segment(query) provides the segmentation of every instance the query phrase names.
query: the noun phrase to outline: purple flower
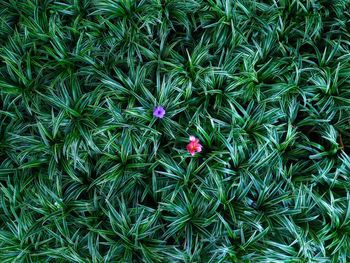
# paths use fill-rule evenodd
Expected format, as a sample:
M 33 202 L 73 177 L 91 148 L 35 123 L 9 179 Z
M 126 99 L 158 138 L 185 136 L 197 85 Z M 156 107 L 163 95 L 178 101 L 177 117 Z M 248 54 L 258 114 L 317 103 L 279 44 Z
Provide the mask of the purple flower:
M 154 116 L 159 118 L 163 118 L 163 117 L 165 113 L 165 111 L 163 107 L 161 106 L 159 106 L 155 108 L 153 112 L 153 114 Z

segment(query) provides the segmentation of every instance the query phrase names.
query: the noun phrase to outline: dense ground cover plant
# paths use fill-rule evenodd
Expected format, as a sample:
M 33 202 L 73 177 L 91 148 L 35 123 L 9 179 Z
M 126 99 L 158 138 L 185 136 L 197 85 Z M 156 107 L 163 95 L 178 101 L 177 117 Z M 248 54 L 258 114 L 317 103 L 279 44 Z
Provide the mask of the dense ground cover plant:
M 0 0 L 0 262 L 212 262 L 350 262 L 350 62 L 350 0 L 342 0 L 102 0 Z

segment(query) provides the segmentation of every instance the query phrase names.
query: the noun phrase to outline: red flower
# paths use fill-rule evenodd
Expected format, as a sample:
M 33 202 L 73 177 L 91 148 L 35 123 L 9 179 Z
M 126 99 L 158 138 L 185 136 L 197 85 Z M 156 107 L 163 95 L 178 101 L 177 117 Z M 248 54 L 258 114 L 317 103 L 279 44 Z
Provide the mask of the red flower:
M 193 157 L 195 154 L 195 152 L 201 152 L 203 146 L 199 144 L 199 139 L 195 138 L 194 136 L 190 136 L 190 138 L 189 136 L 190 142 L 187 146 L 187 150 Z

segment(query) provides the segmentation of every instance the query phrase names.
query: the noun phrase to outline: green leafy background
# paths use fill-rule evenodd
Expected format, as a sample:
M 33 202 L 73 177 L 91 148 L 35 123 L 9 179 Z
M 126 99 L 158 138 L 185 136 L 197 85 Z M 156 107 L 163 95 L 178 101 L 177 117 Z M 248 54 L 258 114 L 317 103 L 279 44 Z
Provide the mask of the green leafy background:
M 118 262 L 258 262 L 344 262 L 350 262 L 350 79 L 350 0 L 344 0 L 73 0 L 0 0 L 0 262 L 77 262 L 81 263 Z M 189 135 L 197 136 L 203 146 L 203 151 L 192 158 L 186 151 Z M 151 112 L 160 104 L 167 110 L 163 119 L 156 119 Z

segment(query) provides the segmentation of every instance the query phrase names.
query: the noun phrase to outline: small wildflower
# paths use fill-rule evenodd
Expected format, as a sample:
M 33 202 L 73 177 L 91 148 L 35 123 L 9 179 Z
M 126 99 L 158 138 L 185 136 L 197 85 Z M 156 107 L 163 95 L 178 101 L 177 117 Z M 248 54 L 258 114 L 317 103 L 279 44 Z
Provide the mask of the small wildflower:
M 190 136 L 189 138 L 190 142 L 187 146 L 187 150 L 193 157 L 195 154 L 195 152 L 201 152 L 203 146 L 199 144 L 199 139 L 195 138 L 194 136 Z
M 154 116 L 159 118 L 163 118 L 163 117 L 165 113 L 165 111 L 163 107 L 161 106 L 159 106 L 155 108 L 153 112 L 153 114 Z

